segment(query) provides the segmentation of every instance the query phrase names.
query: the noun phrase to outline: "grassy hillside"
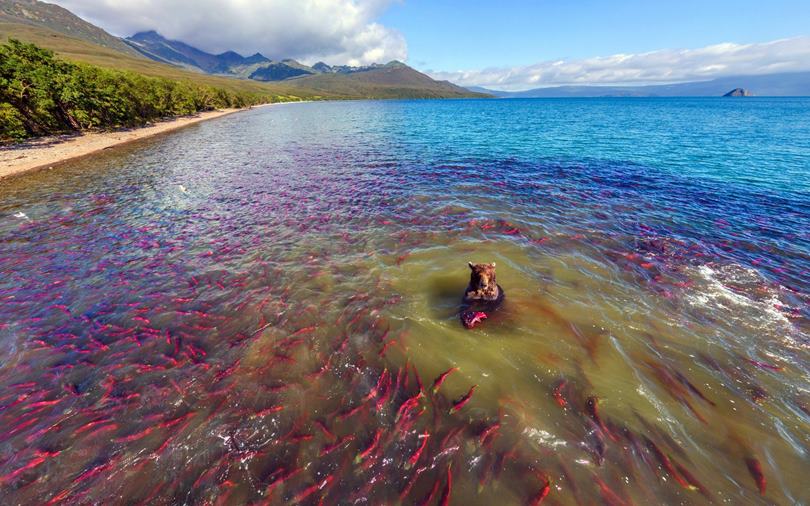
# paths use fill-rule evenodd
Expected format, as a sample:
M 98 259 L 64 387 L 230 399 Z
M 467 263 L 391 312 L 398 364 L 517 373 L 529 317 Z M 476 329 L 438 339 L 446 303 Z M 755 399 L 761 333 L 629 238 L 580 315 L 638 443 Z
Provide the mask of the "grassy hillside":
M 377 93 L 382 93 L 391 97 L 430 98 L 442 97 L 449 98 L 475 96 L 468 90 L 445 81 L 437 81 L 401 63 L 394 62 L 376 69 L 342 75 L 328 74 L 305 77 L 297 80 L 307 87 L 314 89 L 326 89 L 340 83 L 358 89 L 373 87 Z M 329 79 L 338 77 L 342 79 Z
M 409 98 L 480 98 L 490 96 L 483 94 L 477 94 L 460 88 L 448 86 L 423 86 L 406 83 L 387 82 L 387 71 L 381 70 L 372 70 L 363 73 L 343 75 L 331 74 L 323 74 L 299 78 L 291 81 L 286 81 L 285 84 L 295 85 L 298 89 L 321 95 L 327 95 L 345 99 L 386 99 Z M 374 82 L 378 78 L 383 82 Z
M 124 54 L 116 50 L 101 46 L 45 28 L 18 23 L 0 22 L 0 44 L 11 38 L 35 44 L 41 47 L 55 51 L 58 56 L 69 61 L 86 63 L 103 67 L 132 71 L 146 76 L 161 77 L 174 80 L 189 81 L 211 86 L 221 87 L 230 91 L 268 94 L 273 96 L 276 101 L 320 98 L 302 90 L 282 84 L 266 83 L 200 74 L 169 65 L 155 62 L 139 55 Z
M 269 95 L 242 92 L 238 93 L 189 81 L 180 81 L 148 76 L 128 71 L 110 69 L 82 63 L 72 63 L 56 57 L 53 52 L 34 45 L 12 39 L 8 43 L 0 45 L 0 142 L 8 142 L 36 136 L 98 128 L 113 128 L 139 126 L 158 119 L 223 108 L 240 108 L 269 101 Z
M 120 39 L 93 25 L 76 16 L 66 9 L 54 4 L 42 2 L 35 0 L 0 0 L 0 22 L 9 22 L 46 28 L 68 36 L 81 39 L 102 47 L 106 47 L 136 57 L 137 52 Z

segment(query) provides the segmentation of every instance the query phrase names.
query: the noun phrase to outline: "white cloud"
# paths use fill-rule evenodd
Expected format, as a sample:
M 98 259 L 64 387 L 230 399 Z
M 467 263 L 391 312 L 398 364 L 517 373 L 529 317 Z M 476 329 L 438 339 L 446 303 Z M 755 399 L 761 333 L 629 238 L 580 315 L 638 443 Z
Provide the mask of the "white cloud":
M 810 70 L 810 35 L 764 43 L 748 44 L 724 43 L 697 49 L 663 50 L 637 54 L 624 54 L 575 60 L 546 61 L 527 66 L 510 68 L 493 68 L 481 70 L 449 72 L 427 71 L 432 77 L 451 81 L 462 86 L 478 86 L 509 91 L 560 85 L 611 85 L 667 83 L 706 80 L 724 76 L 773 73 Z
M 258 51 L 271 58 L 296 58 L 310 62 L 322 59 L 332 64 L 350 64 L 355 65 L 407 59 L 407 45 L 402 33 L 374 22 L 376 18 L 396 0 L 49 0 L 70 10 L 85 19 L 101 26 L 115 35 L 128 36 L 140 31 L 155 30 L 170 39 L 180 40 L 198 48 L 215 53 L 231 50 L 247 55 Z

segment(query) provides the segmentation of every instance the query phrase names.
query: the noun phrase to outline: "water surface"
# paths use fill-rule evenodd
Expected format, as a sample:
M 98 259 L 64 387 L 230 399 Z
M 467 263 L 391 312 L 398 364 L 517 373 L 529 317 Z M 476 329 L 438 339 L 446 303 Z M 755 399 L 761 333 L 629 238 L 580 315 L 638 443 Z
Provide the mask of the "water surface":
M 808 503 L 805 480 L 810 464 L 810 309 L 810 99 L 592 99 L 364 102 L 282 105 L 223 118 L 0 184 L 0 493 L 5 504 L 282 504 L 438 504 L 524 504 L 541 499 L 553 504 L 613 504 Z M 458 305 L 469 276 L 467 261 L 495 262 L 507 302 L 481 326 L 469 332 L 458 323 Z M 455 405 L 475 386 L 468 403 Z M 432 383 L 451 370 L 437 390 Z

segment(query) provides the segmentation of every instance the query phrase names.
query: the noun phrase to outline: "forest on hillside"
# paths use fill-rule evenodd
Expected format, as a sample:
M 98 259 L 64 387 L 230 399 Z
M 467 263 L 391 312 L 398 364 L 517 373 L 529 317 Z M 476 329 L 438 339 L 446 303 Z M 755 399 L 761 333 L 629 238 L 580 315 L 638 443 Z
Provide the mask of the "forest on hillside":
M 31 137 L 101 128 L 105 129 L 141 126 L 151 121 L 223 108 L 236 108 L 274 101 L 274 96 L 253 93 L 235 92 L 191 82 L 144 76 L 133 72 L 116 70 L 61 60 L 51 51 L 31 44 L 12 39 L 0 46 L 0 143 L 10 143 Z

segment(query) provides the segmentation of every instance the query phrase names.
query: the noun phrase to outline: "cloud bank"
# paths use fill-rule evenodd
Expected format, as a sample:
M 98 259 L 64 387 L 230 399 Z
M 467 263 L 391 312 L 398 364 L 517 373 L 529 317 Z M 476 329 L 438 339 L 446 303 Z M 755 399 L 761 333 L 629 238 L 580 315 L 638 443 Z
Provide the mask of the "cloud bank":
M 697 49 L 663 50 L 637 54 L 624 54 L 575 60 L 563 60 L 547 61 L 527 66 L 510 68 L 492 68 L 483 70 L 450 72 L 428 71 L 431 76 L 437 79 L 449 80 L 463 86 L 480 86 L 497 90 L 512 91 L 551 86 L 572 85 L 624 85 L 657 84 L 706 80 L 724 76 L 741 75 L 751 75 L 810 70 L 810 35 L 764 43 L 748 44 L 724 43 Z
M 203 50 L 216 53 L 232 50 L 248 55 L 258 51 L 271 58 L 296 58 L 311 62 L 322 59 L 331 64 L 345 64 L 356 65 L 407 59 L 407 44 L 402 34 L 375 21 L 395 0 L 48 0 L 63 7 L 119 36 L 129 36 L 140 31 L 155 30 L 170 39 L 180 40 Z

